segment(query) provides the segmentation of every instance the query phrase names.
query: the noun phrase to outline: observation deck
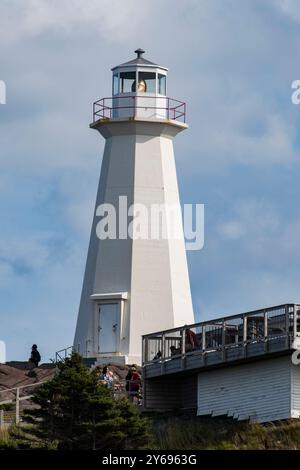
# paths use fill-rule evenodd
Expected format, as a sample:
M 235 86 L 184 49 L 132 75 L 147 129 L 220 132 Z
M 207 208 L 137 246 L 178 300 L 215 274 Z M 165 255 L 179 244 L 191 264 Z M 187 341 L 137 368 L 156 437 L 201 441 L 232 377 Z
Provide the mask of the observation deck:
M 266 358 L 267 356 L 288 354 L 295 348 L 296 340 L 300 341 L 300 304 L 286 304 L 231 316 L 223 317 L 177 328 L 145 335 L 142 339 L 143 349 L 142 358 L 144 375 L 145 379 L 181 372 L 198 371 L 244 362 Z

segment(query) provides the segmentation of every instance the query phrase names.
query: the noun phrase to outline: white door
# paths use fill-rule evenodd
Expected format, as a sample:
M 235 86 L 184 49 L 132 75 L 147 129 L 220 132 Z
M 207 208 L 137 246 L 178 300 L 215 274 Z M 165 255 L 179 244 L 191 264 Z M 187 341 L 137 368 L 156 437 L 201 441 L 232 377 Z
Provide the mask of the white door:
M 117 303 L 113 303 L 109 304 L 101 304 L 99 307 L 99 325 L 98 323 L 99 338 L 98 351 L 101 353 L 108 353 L 117 352 L 118 343 L 120 327 L 119 322 L 120 321 L 119 304 Z

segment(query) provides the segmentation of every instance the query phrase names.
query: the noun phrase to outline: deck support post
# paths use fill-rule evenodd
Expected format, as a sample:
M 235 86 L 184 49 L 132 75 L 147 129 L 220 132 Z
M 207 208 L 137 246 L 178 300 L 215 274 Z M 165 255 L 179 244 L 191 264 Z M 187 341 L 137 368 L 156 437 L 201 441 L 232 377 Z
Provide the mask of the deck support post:
M 225 361 L 226 359 L 226 326 L 225 319 L 223 319 L 222 322 L 222 360 Z
M 186 337 L 185 333 L 185 329 L 183 328 L 181 331 L 181 368 L 184 369 L 185 369 L 185 354 L 186 348 L 185 341 Z
M 202 356 L 203 364 L 205 364 L 206 358 L 205 352 L 206 346 L 206 330 L 205 325 L 202 325 Z
M 143 363 L 143 364 L 149 361 L 149 356 L 148 358 L 149 351 L 148 347 L 149 343 L 149 339 L 146 337 L 147 338 L 143 338 L 143 344 L 144 348 L 142 349 L 144 349 L 143 354 L 144 352 Z
M 161 374 L 164 374 L 165 372 L 165 354 L 166 350 L 165 337 L 165 333 L 163 333 L 162 336 L 162 355 L 161 360 L 162 358 L 161 365 Z
M 182 329 L 181 332 L 181 354 L 184 355 L 185 353 L 186 347 L 185 340 L 186 338 L 185 333 L 185 329 Z
M 163 332 L 162 337 L 162 361 L 164 362 L 166 355 L 166 346 L 165 339 L 165 335 Z
M 285 308 L 285 325 L 286 343 L 286 347 L 289 348 L 289 330 L 290 322 L 289 309 L 289 305 L 286 305 Z
M 294 341 L 297 336 L 298 331 L 297 326 L 298 309 L 298 306 L 296 305 L 294 305 L 293 310 L 294 308 L 293 315 L 293 333 L 294 339 L 293 337 Z
M 245 314 L 243 317 L 243 341 L 244 353 L 244 357 L 248 356 L 247 355 L 247 317 Z
M 264 351 L 267 352 L 268 348 L 268 313 L 265 309 L 264 314 Z

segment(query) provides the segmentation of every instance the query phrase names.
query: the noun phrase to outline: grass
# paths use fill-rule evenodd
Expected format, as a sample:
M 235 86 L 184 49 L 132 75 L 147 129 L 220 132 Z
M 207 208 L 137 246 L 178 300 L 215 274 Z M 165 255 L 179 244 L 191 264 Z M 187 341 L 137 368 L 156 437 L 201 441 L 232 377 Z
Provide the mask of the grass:
M 17 445 L 14 439 L 11 437 L 8 429 L 3 429 L 1 430 L 0 431 L 0 449 L 16 449 L 17 447 Z
M 166 417 L 158 416 L 153 418 L 153 431 L 155 438 L 155 448 L 161 450 L 169 450 L 173 449 L 180 450 L 202 450 L 206 449 L 217 450 L 300 450 L 300 420 L 287 422 L 270 423 L 266 425 L 251 423 L 238 423 L 231 420 L 209 419 L 179 416 L 175 417 L 169 416 Z
M 23 425 L 21 426 L 12 426 L 4 430 L 0 430 L 0 450 L 7 449 L 11 450 L 24 449 L 35 449 L 54 450 L 58 447 L 56 442 L 44 442 L 38 439 L 31 434 L 32 425 Z
M 240 423 L 229 420 L 202 418 L 181 415 L 175 416 L 158 414 L 149 417 L 152 424 L 153 439 L 151 445 L 151 450 L 268 450 L 300 450 L 300 420 L 271 423 L 264 425 L 244 422 Z M 46 444 L 32 436 L 30 432 L 30 425 L 19 427 L 11 427 L 9 431 L 5 430 L 0 431 L 0 449 L 20 449 L 24 448 L 39 449 L 54 449 L 58 446 L 56 442 Z

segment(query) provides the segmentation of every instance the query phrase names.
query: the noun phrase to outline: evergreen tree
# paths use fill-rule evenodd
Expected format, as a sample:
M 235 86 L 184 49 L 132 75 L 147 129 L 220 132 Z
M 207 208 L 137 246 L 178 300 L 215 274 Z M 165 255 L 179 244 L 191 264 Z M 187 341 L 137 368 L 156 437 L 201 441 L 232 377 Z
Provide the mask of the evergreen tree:
M 24 420 L 33 425 L 31 434 L 45 442 L 58 441 L 58 448 L 65 449 L 123 449 L 144 447 L 149 442 L 149 425 L 147 420 L 141 417 L 138 409 L 125 398 L 118 400 L 114 399 L 111 391 L 100 383 L 95 371 L 90 373 L 84 365 L 80 354 L 74 353 L 71 357 L 58 364 L 58 374 L 50 381 L 45 383 L 36 390 L 32 400 L 38 407 L 34 409 L 26 410 Z

